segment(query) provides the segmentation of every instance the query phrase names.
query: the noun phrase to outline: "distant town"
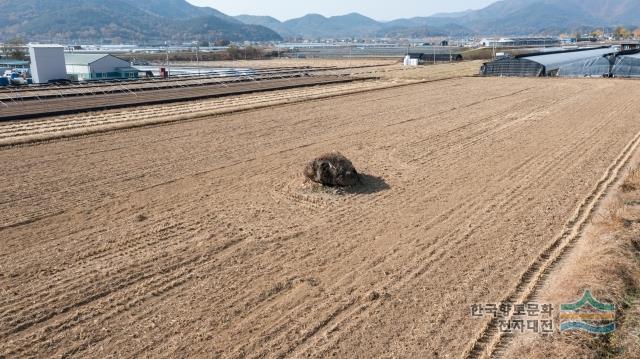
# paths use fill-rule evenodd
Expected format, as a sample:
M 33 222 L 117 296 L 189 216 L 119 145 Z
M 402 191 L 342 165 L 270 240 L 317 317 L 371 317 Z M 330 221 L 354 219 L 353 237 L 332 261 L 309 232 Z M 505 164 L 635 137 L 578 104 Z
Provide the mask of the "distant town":
M 139 45 L 131 44 L 98 44 L 44 45 L 36 43 L 28 43 L 18 38 L 0 44 L 0 85 L 27 85 L 36 83 L 120 80 L 133 80 L 144 77 L 182 75 L 216 75 L 215 71 L 205 71 L 201 68 L 215 66 L 211 61 L 227 61 L 283 58 L 296 59 L 306 58 L 329 59 L 401 59 L 411 54 L 417 61 L 408 61 L 406 65 L 416 65 L 425 63 L 470 60 L 490 60 L 504 55 L 541 51 L 553 51 L 606 46 L 610 46 L 614 51 L 624 51 L 638 49 L 640 41 L 640 29 L 631 31 L 623 27 L 618 27 L 608 32 L 603 29 L 594 29 L 591 33 L 545 37 L 435 37 L 415 39 L 326 39 L 318 41 L 304 40 L 297 42 L 264 42 L 196 41 L 184 43 L 171 43 Z M 38 76 L 34 79 L 33 58 L 39 52 L 32 49 L 55 47 L 60 53 L 58 71 L 53 71 L 49 77 Z M 48 59 L 40 61 L 39 66 L 52 61 Z

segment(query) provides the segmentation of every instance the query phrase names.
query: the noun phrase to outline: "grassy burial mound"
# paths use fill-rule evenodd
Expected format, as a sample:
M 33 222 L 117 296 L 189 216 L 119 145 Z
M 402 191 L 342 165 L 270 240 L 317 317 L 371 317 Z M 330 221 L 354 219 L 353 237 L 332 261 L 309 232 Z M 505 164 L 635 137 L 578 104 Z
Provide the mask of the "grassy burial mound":
M 312 181 L 326 186 L 335 187 L 350 187 L 360 183 L 360 178 L 358 173 L 351 161 L 341 154 L 337 152 L 325 154 L 307 163 L 304 169 L 304 173 L 305 177 Z

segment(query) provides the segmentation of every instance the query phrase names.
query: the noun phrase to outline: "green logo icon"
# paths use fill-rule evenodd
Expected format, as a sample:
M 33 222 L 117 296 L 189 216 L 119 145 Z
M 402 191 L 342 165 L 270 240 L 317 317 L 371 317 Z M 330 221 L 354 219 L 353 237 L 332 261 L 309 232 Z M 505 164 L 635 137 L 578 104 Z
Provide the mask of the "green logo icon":
M 562 304 L 560 309 L 560 331 L 580 330 L 594 334 L 608 334 L 616 330 L 615 315 L 615 305 L 602 303 L 595 299 L 592 295 L 590 291 L 585 291 L 584 295 L 578 302 L 570 304 Z

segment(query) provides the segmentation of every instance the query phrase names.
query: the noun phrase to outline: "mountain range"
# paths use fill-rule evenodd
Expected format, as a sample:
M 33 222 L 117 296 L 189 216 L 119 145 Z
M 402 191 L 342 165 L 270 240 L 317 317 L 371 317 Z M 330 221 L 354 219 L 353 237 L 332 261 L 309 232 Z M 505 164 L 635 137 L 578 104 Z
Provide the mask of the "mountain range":
M 635 27 L 640 24 L 640 0 L 500 0 L 482 9 L 409 18 L 383 22 L 355 13 L 330 17 L 314 14 L 284 21 L 267 16 L 244 15 L 232 17 L 212 8 L 195 6 L 183 0 L 0 0 L 0 42 L 16 37 L 22 37 L 30 41 L 66 42 L 70 41 L 99 42 L 105 40 L 128 42 L 146 42 L 163 41 L 184 42 L 197 40 L 264 41 L 278 41 L 283 39 L 370 38 L 418 38 L 435 36 L 556 34 L 597 27 L 622 25 Z
M 30 41 L 55 42 L 66 42 L 72 40 L 91 42 L 99 42 L 105 39 L 128 42 L 176 41 L 213 40 L 223 39 L 233 41 L 263 41 L 282 40 L 281 36 L 271 29 L 262 26 L 246 24 L 211 8 L 194 6 L 183 0 L 29 0 L 0 0 L 0 8 L 2 12 L 0 19 L 0 41 L 20 36 Z
M 581 27 L 595 27 L 625 25 L 630 26 L 640 26 L 640 1 L 633 0 L 503 0 L 494 3 L 485 8 L 475 11 L 471 11 L 453 19 L 456 23 L 468 27 L 477 33 L 486 34 L 522 35 L 530 34 L 553 33 L 572 31 Z M 433 16 L 427 19 L 435 26 L 453 21 L 450 17 L 442 16 Z
M 356 13 L 341 16 L 327 17 L 315 14 L 281 22 L 271 17 L 242 15 L 235 18 L 247 24 L 261 25 L 272 29 L 286 38 L 295 37 L 311 38 L 380 37 L 415 37 L 449 35 L 453 36 L 477 34 L 486 35 L 517 35 L 558 34 L 562 32 L 572 32 L 578 29 L 617 25 L 636 26 L 640 25 L 640 0 L 500 0 L 480 10 L 470 10 L 453 13 L 442 13 L 427 17 L 416 17 L 385 22 L 380 22 Z
M 393 38 L 419 37 L 449 35 L 457 36 L 474 34 L 473 30 L 453 21 L 440 21 L 437 26 L 430 23 L 429 18 L 421 18 L 401 19 L 388 22 L 381 22 L 357 13 L 351 13 L 346 15 L 327 17 L 317 14 L 310 14 L 303 17 L 281 22 L 270 16 L 260 16 L 242 15 L 234 17 L 247 24 L 264 26 L 278 32 L 282 37 L 290 39 L 295 38 L 315 39 L 326 38 L 367 38 L 371 37 L 384 38 L 388 37 Z

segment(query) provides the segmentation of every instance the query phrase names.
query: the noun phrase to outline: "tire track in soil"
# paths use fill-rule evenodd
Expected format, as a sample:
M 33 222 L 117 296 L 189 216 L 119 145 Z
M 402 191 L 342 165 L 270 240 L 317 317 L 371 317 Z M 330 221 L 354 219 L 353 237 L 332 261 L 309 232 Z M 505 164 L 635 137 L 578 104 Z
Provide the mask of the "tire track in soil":
M 530 299 L 538 288 L 544 276 L 549 274 L 555 264 L 567 253 L 566 249 L 579 239 L 601 199 L 605 196 L 612 184 L 616 182 L 640 143 L 640 133 L 638 133 L 615 160 L 591 192 L 578 207 L 571 218 L 566 224 L 564 229 L 560 236 L 555 239 L 527 269 L 525 273 L 520 278 L 517 285 L 512 291 L 502 302 L 524 303 Z M 497 330 L 497 320 L 490 320 L 464 354 L 463 356 L 468 358 L 487 357 L 492 357 L 502 340 L 506 337 Z

